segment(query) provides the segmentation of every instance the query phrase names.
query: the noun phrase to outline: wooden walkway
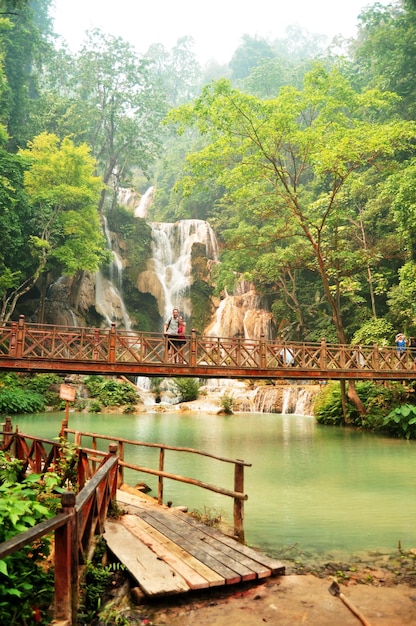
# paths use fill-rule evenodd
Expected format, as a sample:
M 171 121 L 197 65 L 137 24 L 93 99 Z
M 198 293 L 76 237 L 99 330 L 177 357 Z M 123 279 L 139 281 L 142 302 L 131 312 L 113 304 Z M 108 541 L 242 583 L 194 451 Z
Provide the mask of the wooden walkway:
M 104 537 L 111 552 L 127 567 L 145 595 L 153 597 L 187 593 L 193 590 L 236 584 L 245 581 L 253 581 L 285 573 L 285 567 L 279 562 L 198 521 L 191 516 L 177 509 L 158 505 L 153 499 L 134 495 L 119 489 L 117 495 L 117 502 L 126 513 L 118 520 L 106 520 Z

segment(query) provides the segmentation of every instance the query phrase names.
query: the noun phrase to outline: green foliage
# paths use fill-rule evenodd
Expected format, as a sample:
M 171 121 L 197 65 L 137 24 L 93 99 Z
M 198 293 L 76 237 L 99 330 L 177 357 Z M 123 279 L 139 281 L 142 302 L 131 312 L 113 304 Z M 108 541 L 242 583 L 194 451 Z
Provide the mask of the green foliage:
M 57 389 L 53 389 L 61 380 L 60 376 L 53 374 L 19 375 L 15 373 L 9 373 L 7 374 L 0 374 L 0 414 L 12 414 L 38 412 L 44 410 L 45 405 L 57 405 L 59 402 L 59 395 Z
M 347 419 L 348 423 L 370 430 L 381 430 L 383 426 L 383 418 L 392 407 L 403 401 L 407 393 L 404 387 L 399 383 L 392 383 L 388 386 L 369 381 L 356 383 L 356 391 L 366 410 L 366 415 L 362 416 L 349 400 L 346 405 Z M 341 388 L 339 382 L 329 382 L 320 392 L 314 402 L 314 414 L 318 423 L 329 425 L 342 425 L 343 417 L 341 397 Z
M 369 289 L 369 269 L 380 268 L 384 258 L 379 250 L 364 245 L 376 219 L 369 218 L 364 222 L 360 212 L 362 198 L 355 198 L 355 188 L 363 171 L 373 173 L 373 186 L 381 190 L 382 174 L 397 167 L 395 159 L 410 146 L 416 135 L 416 125 L 394 117 L 398 99 L 394 94 L 374 90 L 361 92 L 355 89 L 338 68 L 327 71 L 323 65 L 317 65 L 305 77 L 303 89 L 282 88 L 274 99 L 264 100 L 243 94 L 224 80 L 206 86 L 192 107 L 186 106 L 170 112 L 168 117 L 182 132 L 184 127 L 194 128 L 209 138 L 204 146 L 187 157 L 187 174 L 178 187 L 185 195 L 207 180 L 213 180 L 225 191 L 218 205 L 218 219 L 227 249 L 221 259 L 230 272 L 252 279 L 266 291 L 279 294 L 293 312 L 293 321 L 303 328 L 306 308 L 315 303 L 315 316 L 311 315 L 312 323 L 324 316 L 333 324 L 338 342 L 347 343 L 346 319 L 351 308 L 366 302 L 361 291 Z M 307 270 L 312 274 L 315 289 L 312 298 L 304 298 L 298 274 Z
M 220 405 L 223 410 L 225 414 L 232 414 L 233 412 L 233 397 L 226 394 L 224 394 L 220 399 Z
M 117 624 L 121 626 L 128 623 L 122 619 L 112 619 L 109 622 L 105 621 L 109 615 L 112 618 L 117 616 L 111 612 L 111 606 L 104 607 L 106 596 L 109 596 L 113 585 L 118 575 L 123 573 L 125 569 L 123 565 L 117 562 L 103 566 L 101 551 L 105 549 L 105 541 L 98 542 L 92 560 L 86 562 L 85 578 L 81 587 L 81 601 L 78 616 L 79 623 L 92 624 L 99 615 L 100 623 L 107 624 L 105 623 Z
M 416 405 L 406 403 L 394 409 L 384 418 L 383 425 L 388 433 L 398 438 L 415 439 L 416 437 Z
M 180 402 L 187 402 L 195 400 L 198 398 L 199 390 L 199 380 L 192 378 L 175 378 L 173 381 L 176 393 L 177 393 Z
M 96 400 L 93 400 L 89 405 L 88 409 L 89 413 L 100 413 L 102 409 L 102 406 L 100 402 Z
M 7 389 L 0 390 L 0 414 L 9 414 L 30 413 L 43 411 L 45 407 L 45 403 L 44 399 L 40 394 L 19 388 Z
M 134 388 L 128 383 L 122 382 L 112 379 L 108 379 L 104 377 L 94 375 L 86 377 L 85 382 L 86 385 L 91 397 L 95 398 L 104 406 L 120 406 L 126 404 L 134 404 L 137 400 L 137 394 Z M 90 413 L 92 408 L 90 404 Z
M 327 382 L 315 399 L 313 409 L 313 413 L 318 423 L 329 425 L 341 425 L 343 422 L 343 417 L 340 386 L 338 382 Z M 349 417 L 350 413 L 350 407 L 348 407 L 347 414 Z
M 21 624 L 32 623 L 34 610 L 38 613 L 43 623 L 47 623 L 46 615 L 53 596 L 53 572 L 42 565 L 50 552 L 50 537 L 42 537 L 41 539 L 0 561 L 0 623 Z M 53 493 L 59 480 L 58 476 L 51 476 L 49 481 L 42 481 L 40 476 L 32 474 L 19 483 L 15 481 L 20 468 L 2 452 L 0 452 L 0 543 L 5 541 L 43 521 L 54 514 L 53 500 L 59 503 Z
M 376 342 L 380 346 L 386 346 L 393 345 L 394 339 L 394 329 L 391 323 L 387 319 L 381 318 L 367 320 L 354 334 L 351 341 L 352 345 L 371 345 Z

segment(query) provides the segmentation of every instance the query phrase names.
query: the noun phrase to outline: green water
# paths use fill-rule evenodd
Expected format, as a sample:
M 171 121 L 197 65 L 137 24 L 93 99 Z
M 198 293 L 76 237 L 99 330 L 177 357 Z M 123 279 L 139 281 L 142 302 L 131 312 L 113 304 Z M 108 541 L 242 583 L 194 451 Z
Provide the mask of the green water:
M 342 557 L 368 551 L 395 551 L 400 540 L 403 549 L 416 548 L 416 442 L 399 441 L 339 428 L 318 426 L 312 417 L 253 413 L 224 416 L 171 412 L 134 415 L 94 415 L 69 413 L 69 428 L 118 436 L 136 440 L 197 448 L 221 456 L 241 459 L 252 464 L 245 472 L 245 491 L 249 497 L 245 505 L 246 542 L 274 554 L 284 547 L 295 545 L 300 552 Z M 228 489 L 233 489 L 233 467 L 207 458 L 166 451 L 165 471 L 193 477 Z M 232 499 L 174 481 L 165 481 L 164 501 L 172 500 L 175 506 L 185 504 L 191 509 L 221 511 L 224 518 L 232 519 Z M 47 414 L 14 417 L 13 423 L 18 425 L 20 431 L 40 436 L 56 437 L 64 414 Z M 128 451 L 127 459 L 143 466 L 158 467 L 158 450 L 138 448 L 135 452 Z M 152 475 L 126 475 L 128 483 L 144 481 L 157 493 L 156 480 Z

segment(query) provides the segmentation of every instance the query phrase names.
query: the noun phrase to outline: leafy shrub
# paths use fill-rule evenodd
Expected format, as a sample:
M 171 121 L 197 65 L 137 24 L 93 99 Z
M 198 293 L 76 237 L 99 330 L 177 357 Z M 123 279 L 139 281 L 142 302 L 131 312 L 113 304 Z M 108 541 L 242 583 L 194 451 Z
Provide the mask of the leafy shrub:
M 198 399 L 199 389 L 199 380 L 190 378 L 175 378 L 173 382 L 174 382 L 174 386 L 180 402 L 186 402 Z
M 102 408 L 102 406 L 100 402 L 96 400 L 94 400 L 90 403 L 89 408 L 89 413 L 97 413 L 101 412 Z
M 137 399 L 137 391 L 128 383 L 122 382 L 112 379 L 106 379 L 105 377 L 97 376 L 90 376 L 85 379 L 85 383 L 91 396 L 98 399 L 103 406 L 118 406 L 126 404 L 134 404 Z
M 58 391 L 52 388 L 61 382 L 61 378 L 55 374 L 18 375 L 14 372 L 0 375 L 0 413 L 6 414 L 27 413 L 43 411 L 46 405 L 51 405 L 56 406 L 60 404 L 59 395 Z
M 53 598 L 53 571 L 42 566 L 50 551 L 50 537 L 43 537 L 31 545 L 25 547 L 0 561 L 0 624 L 27 624 L 36 621 L 46 623 L 43 619 Z M 25 478 L 21 483 L 14 482 L 20 470 L 15 461 L 8 458 L 4 453 L 0 451 L 0 542 L 3 542 L 28 529 L 40 522 L 51 517 L 56 509 L 51 503 L 60 503 L 54 492 L 60 477 L 49 475 L 48 481 L 42 480 L 40 476 L 33 474 Z
M 400 438 L 404 437 L 407 439 L 416 439 L 416 406 L 412 404 L 404 404 L 395 408 L 384 418 L 383 425 L 388 433 Z
M 406 391 L 400 383 L 393 383 L 387 386 L 369 381 L 356 383 L 356 390 L 366 410 L 366 415 L 361 415 L 353 404 L 347 400 L 346 410 L 348 423 L 372 430 L 382 430 L 384 417 L 391 408 L 403 401 L 406 396 Z M 343 421 L 341 394 L 341 387 L 339 382 L 331 382 L 326 385 L 316 398 L 314 405 L 314 414 L 317 421 L 322 424 L 331 425 L 341 425 Z
M 220 401 L 220 405 L 224 411 L 224 413 L 229 415 L 233 413 L 233 397 L 226 394 L 225 394 L 221 397 Z
M 326 384 L 317 396 L 315 400 L 313 410 L 315 418 L 319 423 L 327 425 L 341 425 L 343 422 L 343 417 L 341 397 L 341 390 L 339 382 L 331 382 Z M 350 415 L 349 406 L 348 408 L 348 416 Z
M 21 388 L 16 388 L 12 389 L 0 389 L 0 414 L 12 414 L 29 413 L 43 411 L 45 407 L 45 403 L 44 398 L 40 394 Z

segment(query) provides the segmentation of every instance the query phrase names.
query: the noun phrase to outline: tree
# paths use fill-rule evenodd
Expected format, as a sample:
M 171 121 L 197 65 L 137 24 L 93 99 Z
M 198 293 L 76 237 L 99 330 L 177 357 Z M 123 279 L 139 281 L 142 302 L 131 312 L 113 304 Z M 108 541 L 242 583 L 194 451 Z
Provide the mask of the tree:
M 252 37 L 245 33 L 242 38 L 242 43 L 235 51 L 229 65 L 232 72 L 232 80 L 238 80 L 246 78 L 250 73 L 252 69 L 267 59 L 272 59 L 274 55 L 271 45 L 264 38 Z
M 228 82 L 222 81 L 206 87 L 194 106 L 183 107 L 171 113 L 170 119 L 180 125 L 195 125 L 212 140 L 201 152 L 188 156 L 190 175 L 185 181 L 186 186 L 213 177 L 224 187 L 223 208 L 236 229 L 229 241 L 234 249 L 253 245 L 253 238 L 247 239 L 237 225 L 252 221 L 266 224 L 261 229 L 262 237 L 255 242 L 263 252 L 278 244 L 283 250 L 297 248 L 297 262 L 316 274 L 332 319 L 337 338 L 340 343 L 348 343 L 341 311 L 346 281 L 363 268 L 362 247 L 354 249 L 351 238 L 354 208 L 344 204 L 342 193 L 355 174 L 391 159 L 395 153 L 408 147 L 416 135 L 415 124 L 395 118 L 394 110 L 397 99 L 394 95 L 374 90 L 358 93 L 336 69 L 329 73 L 319 66 L 306 77 L 303 91 L 284 87 L 276 99 L 261 101 L 231 88 Z M 274 269 L 276 277 L 280 270 L 278 264 Z
M 72 125 L 75 141 L 85 141 L 90 147 L 105 185 L 103 189 L 99 207 L 100 213 L 103 209 L 106 191 L 111 185 L 116 192 L 120 184 L 130 181 L 132 167 L 139 168 L 148 173 L 160 149 L 159 141 L 161 134 L 160 123 L 165 113 L 165 105 L 161 94 L 151 81 L 149 61 L 139 58 L 133 47 L 120 38 L 104 35 L 98 29 L 88 33 L 87 41 L 73 62 L 74 67 L 69 86 L 68 94 L 72 92 L 71 106 L 67 113 L 67 124 Z
M 8 20 L 2 20 L 3 26 L 0 31 L 0 38 L 4 61 L 4 69 L 7 80 L 7 91 L 3 93 L 2 104 L 2 118 L 7 127 L 9 138 L 9 147 L 14 150 L 25 145 L 27 140 L 33 136 L 31 114 L 36 101 L 40 97 L 38 79 L 43 65 L 43 61 L 48 54 L 51 45 L 48 39 L 51 35 L 51 25 L 48 16 L 48 11 L 52 0 L 0 0 L 0 12 L 6 16 Z
M 102 187 L 102 179 L 94 175 L 95 163 L 86 144 L 76 147 L 70 139 L 64 139 L 61 143 L 55 135 L 43 133 L 30 142 L 28 148 L 19 152 L 20 163 L 24 165 L 23 184 L 29 210 L 21 213 L 6 214 L 5 231 L 19 233 L 21 247 L 26 246 L 23 262 L 16 269 L 4 264 L 0 284 L 2 299 L 1 320 L 6 321 L 10 318 L 19 298 L 33 287 L 43 272 L 55 269 L 61 274 L 75 276 L 77 272 L 84 270 L 96 271 L 106 256 L 106 245 L 101 229 L 97 206 Z

